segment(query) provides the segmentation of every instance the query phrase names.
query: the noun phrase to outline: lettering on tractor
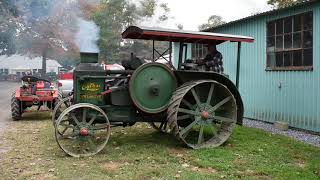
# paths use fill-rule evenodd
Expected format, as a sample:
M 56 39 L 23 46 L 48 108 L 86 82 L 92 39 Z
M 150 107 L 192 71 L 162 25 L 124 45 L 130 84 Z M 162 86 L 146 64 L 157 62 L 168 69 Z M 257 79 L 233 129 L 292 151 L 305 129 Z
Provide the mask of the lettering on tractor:
M 155 129 L 164 133 L 170 133 L 185 145 L 193 149 L 218 147 L 227 141 L 237 123 L 242 125 L 243 113 L 243 102 L 237 88 L 239 81 L 240 55 L 237 56 L 236 64 L 237 74 L 235 85 L 225 74 L 221 74 L 210 71 L 201 71 L 194 62 L 186 59 L 187 52 L 185 47 L 193 43 L 207 44 L 238 43 L 238 53 L 240 53 L 241 42 L 254 42 L 252 37 L 202 32 L 195 32 L 154 28 L 142 28 L 135 26 L 130 26 L 122 34 L 123 39 L 135 39 L 170 42 L 167 50 L 163 53 L 156 50 L 153 42 L 153 60 L 149 63 L 145 63 L 138 58 L 132 58 L 123 62 L 126 66 L 126 70 L 105 70 L 98 62 L 98 53 L 81 52 L 81 62 L 74 71 L 74 94 L 60 101 L 55 108 L 52 118 L 55 129 L 55 136 L 59 147 L 67 154 L 74 157 L 92 156 L 104 149 L 108 142 L 110 136 L 111 128 L 131 126 L 138 122 L 145 122 L 151 124 Z M 172 43 L 179 43 L 179 57 L 176 64 L 172 62 Z M 168 60 L 165 64 L 156 62 L 160 56 Z M 169 59 L 162 56 L 169 52 Z
M 89 83 L 82 85 L 82 89 L 81 87 L 82 91 L 84 91 L 95 92 L 99 90 L 101 87 L 99 84 L 92 83 Z
M 82 94 L 81 96 L 80 94 L 80 98 L 83 100 L 85 100 L 88 99 L 86 100 L 91 99 L 92 100 L 101 98 L 103 96 L 101 95 L 94 95 Z

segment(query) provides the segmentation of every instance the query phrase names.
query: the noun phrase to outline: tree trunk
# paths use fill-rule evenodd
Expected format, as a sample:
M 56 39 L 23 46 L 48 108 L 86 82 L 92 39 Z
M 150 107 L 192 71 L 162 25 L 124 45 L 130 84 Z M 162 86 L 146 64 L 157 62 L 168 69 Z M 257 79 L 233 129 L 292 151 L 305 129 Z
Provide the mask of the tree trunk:
M 41 77 L 44 78 L 46 77 L 46 66 L 47 54 L 47 50 L 49 49 L 45 48 L 43 51 L 42 56 L 42 68 Z

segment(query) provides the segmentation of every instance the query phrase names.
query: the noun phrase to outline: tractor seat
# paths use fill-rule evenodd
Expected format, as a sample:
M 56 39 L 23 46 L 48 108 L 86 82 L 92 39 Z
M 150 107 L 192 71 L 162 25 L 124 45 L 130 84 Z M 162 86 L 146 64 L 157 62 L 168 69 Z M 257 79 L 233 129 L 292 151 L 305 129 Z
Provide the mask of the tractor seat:
M 183 66 L 185 70 L 197 70 L 198 66 L 198 64 L 192 63 L 183 63 L 182 66 Z

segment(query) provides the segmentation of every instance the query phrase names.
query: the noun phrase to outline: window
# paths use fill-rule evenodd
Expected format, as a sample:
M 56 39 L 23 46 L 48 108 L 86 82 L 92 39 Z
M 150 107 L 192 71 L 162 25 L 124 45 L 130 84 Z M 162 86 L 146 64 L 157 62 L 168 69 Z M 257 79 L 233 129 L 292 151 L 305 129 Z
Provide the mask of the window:
M 7 75 L 9 74 L 9 69 L 4 69 L 4 74 Z
M 201 44 L 192 44 L 192 59 L 196 59 L 203 58 L 207 55 L 207 47 L 205 45 Z
M 267 70 L 312 70 L 313 64 L 313 15 L 312 11 L 307 13 L 301 14 L 272 21 L 267 23 Z

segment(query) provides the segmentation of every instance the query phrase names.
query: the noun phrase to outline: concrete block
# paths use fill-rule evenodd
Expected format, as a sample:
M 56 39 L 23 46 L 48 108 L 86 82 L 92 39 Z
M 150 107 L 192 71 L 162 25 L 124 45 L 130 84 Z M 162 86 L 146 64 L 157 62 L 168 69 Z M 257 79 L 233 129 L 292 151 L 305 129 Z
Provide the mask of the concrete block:
M 290 128 L 289 127 L 287 122 L 277 121 L 274 123 L 274 128 L 282 131 L 286 131 Z

